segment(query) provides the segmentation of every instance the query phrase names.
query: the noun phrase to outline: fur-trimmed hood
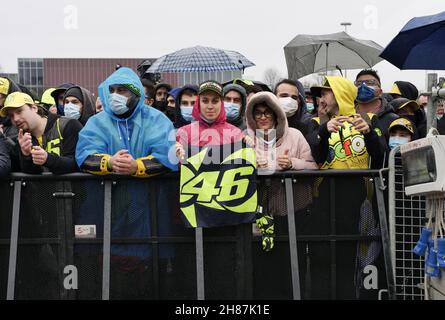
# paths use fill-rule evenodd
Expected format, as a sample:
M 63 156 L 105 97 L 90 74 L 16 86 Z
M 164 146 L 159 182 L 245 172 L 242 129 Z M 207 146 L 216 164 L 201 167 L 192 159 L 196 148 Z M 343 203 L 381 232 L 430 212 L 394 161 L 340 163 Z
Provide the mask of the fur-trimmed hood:
M 272 93 L 268 92 L 259 92 L 252 96 L 247 105 L 246 109 L 246 113 L 247 127 L 250 132 L 251 129 L 254 133 L 257 128 L 257 125 L 253 113 L 255 106 L 261 103 L 263 103 L 269 107 L 275 114 L 276 118 L 276 134 L 277 144 L 280 144 L 280 142 L 286 135 L 288 131 L 288 122 L 285 114 L 281 106 L 280 106 L 278 98 Z

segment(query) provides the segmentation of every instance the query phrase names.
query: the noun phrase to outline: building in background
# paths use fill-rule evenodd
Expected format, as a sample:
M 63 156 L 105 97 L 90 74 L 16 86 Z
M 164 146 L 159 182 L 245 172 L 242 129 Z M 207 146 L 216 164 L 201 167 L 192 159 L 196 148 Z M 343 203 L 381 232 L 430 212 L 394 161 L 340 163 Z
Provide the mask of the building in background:
M 115 70 L 118 65 L 131 68 L 139 74 L 138 67 L 143 61 L 148 61 L 153 63 L 156 59 L 136 58 L 18 58 L 18 82 L 33 91 L 40 97 L 44 90 L 51 87 L 56 87 L 63 83 L 73 83 L 81 86 L 87 89 L 97 96 L 97 87 L 102 82 Z M 160 82 L 164 82 L 168 83 L 174 87 L 182 86 L 186 84 L 198 84 L 206 80 L 215 80 L 221 82 L 226 82 L 236 78 L 242 78 L 242 71 L 222 71 L 218 72 L 198 73 L 166 73 L 160 74 Z
M 29 58 L 24 59 L 20 58 L 18 60 L 18 76 L 19 74 L 18 82 L 23 85 L 24 85 L 40 97 L 44 90 L 44 86 L 43 59 Z

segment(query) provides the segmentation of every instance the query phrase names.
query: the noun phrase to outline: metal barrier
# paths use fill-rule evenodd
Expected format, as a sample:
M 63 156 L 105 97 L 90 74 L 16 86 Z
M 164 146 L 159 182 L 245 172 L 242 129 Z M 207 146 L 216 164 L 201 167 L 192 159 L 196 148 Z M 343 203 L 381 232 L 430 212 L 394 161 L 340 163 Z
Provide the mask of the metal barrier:
M 425 212 L 426 204 L 425 197 L 418 196 L 410 197 L 405 195 L 404 188 L 403 166 L 399 146 L 391 151 L 389 159 L 389 189 L 388 193 L 389 219 L 389 225 L 391 244 L 391 252 L 393 271 L 395 276 L 396 294 L 397 299 L 408 300 L 418 300 L 424 298 L 423 284 L 424 280 L 424 262 L 422 258 L 411 252 L 420 236 L 420 231 L 426 222 L 426 216 Z
M 258 176 L 260 205 L 275 216 L 276 229 L 275 248 L 270 252 L 261 251 L 261 237 L 252 231 L 252 224 L 206 229 L 187 229 L 181 224 L 178 202 L 178 176 L 173 174 L 147 179 L 136 179 L 119 176 L 95 176 L 83 174 L 55 175 L 37 175 L 14 174 L 0 181 L 4 202 L 0 210 L 0 298 L 13 299 L 304 299 L 377 299 L 385 291 L 389 290 L 389 298 L 393 298 L 392 272 L 382 182 L 382 178 L 376 170 L 322 170 L 314 171 L 288 172 L 271 176 Z M 75 226 L 95 226 L 95 237 L 81 238 L 75 235 Z

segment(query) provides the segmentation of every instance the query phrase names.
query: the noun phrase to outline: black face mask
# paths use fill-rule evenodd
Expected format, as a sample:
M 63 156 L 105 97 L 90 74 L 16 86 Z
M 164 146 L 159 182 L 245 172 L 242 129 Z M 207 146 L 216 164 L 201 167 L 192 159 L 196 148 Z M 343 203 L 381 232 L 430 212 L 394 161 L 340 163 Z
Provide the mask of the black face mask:
M 153 107 L 160 111 L 165 112 L 167 108 L 167 101 L 156 101 L 153 103 Z
M 415 125 L 417 125 L 417 119 L 416 115 L 403 115 L 402 117 L 409 120 L 409 121 Z
M 172 121 L 174 121 L 175 117 L 175 107 L 171 107 L 167 106 L 166 109 L 166 116 Z

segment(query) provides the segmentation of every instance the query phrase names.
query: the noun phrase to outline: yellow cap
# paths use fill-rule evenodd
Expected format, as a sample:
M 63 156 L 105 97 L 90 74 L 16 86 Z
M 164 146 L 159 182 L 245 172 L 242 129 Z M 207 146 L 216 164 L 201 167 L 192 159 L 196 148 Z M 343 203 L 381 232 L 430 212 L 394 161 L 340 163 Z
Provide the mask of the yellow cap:
M 8 79 L 1 77 L 0 78 L 0 94 L 2 94 L 7 95 L 8 93 L 10 84 Z
M 15 92 L 8 95 L 5 101 L 4 106 L 0 111 L 0 116 L 2 117 L 6 117 L 7 115 L 7 109 L 12 108 L 19 108 L 26 104 L 33 105 L 35 104 L 32 98 L 28 95 L 24 93 L 20 92 Z
M 390 91 L 389 90 L 389 94 L 396 94 L 402 96 L 402 94 L 396 83 L 394 83 Z
M 45 90 L 41 97 L 40 103 L 50 105 L 54 105 L 56 104 L 54 99 L 51 94 L 51 93 L 57 89 L 54 88 L 47 88 L 49 89 Z
M 391 123 L 388 129 L 389 131 L 394 127 L 398 126 L 403 127 L 408 130 L 411 134 L 414 134 L 414 130 L 411 122 L 408 120 L 404 118 L 398 118 Z

